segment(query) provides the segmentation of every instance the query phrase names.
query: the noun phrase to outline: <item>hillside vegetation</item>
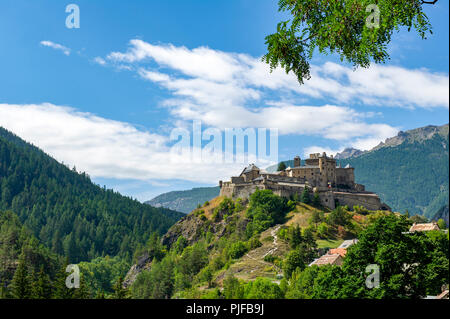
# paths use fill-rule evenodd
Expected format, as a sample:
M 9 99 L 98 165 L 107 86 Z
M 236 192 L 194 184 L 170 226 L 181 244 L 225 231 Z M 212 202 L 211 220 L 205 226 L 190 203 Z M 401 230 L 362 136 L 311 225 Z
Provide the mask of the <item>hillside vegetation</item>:
M 366 185 L 366 189 L 377 193 L 381 199 L 396 211 L 404 212 L 408 210 L 411 214 L 421 214 L 430 218 L 442 207 L 448 204 L 449 192 L 449 141 L 447 136 L 436 134 L 424 141 L 405 142 L 399 145 L 380 148 L 357 157 L 341 160 L 342 165 L 351 164 L 355 169 L 356 182 Z
M 357 206 L 352 211 L 347 207 L 339 207 L 334 210 L 325 209 L 307 197 L 284 199 L 266 190 L 255 192 L 248 202 L 221 197 L 213 199 L 183 218 L 169 230 L 159 243 L 156 239 L 146 250 L 144 262 L 132 268 L 133 281 L 128 285 L 132 298 L 358 298 L 377 298 L 422 296 L 440 291 L 440 285 L 448 282 L 448 235 L 438 231 L 430 237 L 423 234 L 405 234 L 413 221 L 405 216 L 385 211 L 369 211 Z M 359 238 L 360 242 L 350 249 L 342 267 L 336 266 L 308 267 L 310 263 L 329 249 L 337 247 L 343 239 Z M 379 263 L 388 279 L 381 290 L 374 292 L 364 287 L 364 268 L 370 263 Z M 412 263 L 418 260 L 422 265 L 412 272 L 405 272 L 402 265 L 407 262 Z M 402 285 L 419 278 L 428 278 L 410 291 Z

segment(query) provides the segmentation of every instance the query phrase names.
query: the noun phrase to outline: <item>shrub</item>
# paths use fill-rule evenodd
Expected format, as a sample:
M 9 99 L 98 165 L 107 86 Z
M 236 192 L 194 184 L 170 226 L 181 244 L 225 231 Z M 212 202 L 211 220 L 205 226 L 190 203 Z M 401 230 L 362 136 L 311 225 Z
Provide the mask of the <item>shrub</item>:
M 437 224 L 441 230 L 446 229 L 447 227 L 446 222 L 445 224 L 444 218 L 443 220 L 442 218 L 438 220 L 437 223 Z
M 249 250 L 252 250 L 258 248 L 262 246 L 262 244 L 259 239 L 258 237 L 254 236 L 248 242 L 248 246 Z
M 277 258 L 278 257 L 276 257 L 271 254 L 267 255 L 264 258 L 264 260 L 265 262 L 274 263 Z
M 344 207 L 340 206 L 339 206 L 331 212 L 328 217 L 328 223 L 333 226 L 346 226 L 349 224 L 352 217 L 351 216 L 345 209 Z
M 277 284 L 273 283 L 267 278 L 258 278 L 254 281 L 250 281 L 245 285 L 244 294 L 246 299 L 280 299 L 284 298 L 284 295 L 280 288 Z
M 301 195 L 301 202 L 307 204 L 308 204 L 312 201 L 310 199 L 310 195 L 309 191 L 307 187 L 305 187 Z
M 228 251 L 228 256 L 233 259 L 237 259 L 242 257 L 248 250 L 247 245 L 245 245 L 245 243 L 241 241 L 236 241 L 238 242 L 233 243 Z
M 274 194 L 271 190 L 256 190 L 250 197 L 250 201 L 249 208 L 247 212 L 247 216 L 251 221 L 247 226 L 247 236 L 249 238 L 255 234 L 259 233 L 276 224 L 284 222 L 285 217 L 289 209 L 286 199 Z
M 313 196 L 312 203 L 312 205 L 316 207 L 320 207 L 321 206 L 321 202 L 318 192 L 315 192 Z
M 324 222 L 321 222 L 317 228 L 317 235 L 321 238 L 326 239 L 324 238 L 328 238 L 329 234 L 329 226 Z

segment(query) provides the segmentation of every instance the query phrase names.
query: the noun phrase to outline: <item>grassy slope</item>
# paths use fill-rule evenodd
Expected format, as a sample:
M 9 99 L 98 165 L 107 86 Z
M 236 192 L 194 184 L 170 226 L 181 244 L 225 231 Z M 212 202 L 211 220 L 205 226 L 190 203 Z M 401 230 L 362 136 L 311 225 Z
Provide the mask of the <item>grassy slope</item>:
M 237 278 L 248 281 L 253 280 L 259 277 L 265 277 L 274 281 L 278 281 L 283 271 L 271 263 L 264 261 L 265 255 L 270 254 L 283 259 L 290 249 L 288 244 L 279 238 L 275 239 L 277 231 L 280 227 L 286 227 L 294 225 L 298 225 L 303 229 L 309 226 L 309 221 L 314 211 L 321 211 L 321 210 L 309 205 L 301 203 L 297 205 L 295 210 L 288 213 L 285 224 L 277 225 L 266 230 L 260 234 L 260 239 L 262 246 L 249 252 L 239 259 L 234 262 L 228 269 L 222 270 L 215 274 L 215 282 L 221 286 L 225 277 L 232 274 Z M 317 239 L 318 248 L 337 248 L 345 239 L 335 235 L 327 239 Z M 213 212 L 223 199 L 223 197 L 218 197 L 210 201 L 209 205 L 193 211 L 191 215 L 203 210 L 206 217 L 211 221 Z M 358 227 L 364 227 L 367 223 L 367 217 L 353 212 L 354 216 L 352 222 Z M 245 211 L 239 213 L 240 218 L 245 218 Z M 325 216 L 331 211 L 324 209 Z

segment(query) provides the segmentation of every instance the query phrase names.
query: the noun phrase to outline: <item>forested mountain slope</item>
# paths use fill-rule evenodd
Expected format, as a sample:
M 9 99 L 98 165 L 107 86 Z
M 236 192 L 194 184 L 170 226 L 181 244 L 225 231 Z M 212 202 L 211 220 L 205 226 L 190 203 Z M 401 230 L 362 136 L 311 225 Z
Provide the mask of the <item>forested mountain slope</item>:
M 41 244 L 20 222 L 17 216 L 11 212 L 4 212 L 0 211 L 0 299 L 6 296 L 6 288 L 11 282 L 18 265 L 21 262 L 29 267 L 26 272 L 36 275 L 43 269 L 49 278 L 54 279 L 62 263 L 61 257 L 59 257 Z
M 182 213 L 162 208 L 155 208 L 101 187 L 92 183 L 88 175 L 67 168 L 37 148 L 25 142 L 18 137 L 0 127 L 0 210 L 10 210 L 17 214 L 20 220 L 38 239 L 55 253 L 68 257 L 71 263 L 75 263 L 106 255 L 114 256 L 119 255 L 130 260 L 137 247 L 145 243 L 153 232 L 162 234 L 181 217 Z
M 422 134 L 420 139 L 415 138 L 407 132 L 401 134 L 404 138 L 403 142 L 391 146 L 379 147 L 369 152 L 357 157 L 348 158 L 340 161 L 341 165 L 349 164 L 355 168 L 355 177 L 357 182 L 366 185 L 366 189 L 376 192 L 381 198 L 385 202 L 397 211 L 403 212 L 407 210 L 413 214 L 422 214 L 430 218 L 442 207 L 448 203 L 449 193 L 449 154 L 448 125 L 446 130 L 440 131 L 424 138 Z M 417 129 L 412 131 L 417 134 Z

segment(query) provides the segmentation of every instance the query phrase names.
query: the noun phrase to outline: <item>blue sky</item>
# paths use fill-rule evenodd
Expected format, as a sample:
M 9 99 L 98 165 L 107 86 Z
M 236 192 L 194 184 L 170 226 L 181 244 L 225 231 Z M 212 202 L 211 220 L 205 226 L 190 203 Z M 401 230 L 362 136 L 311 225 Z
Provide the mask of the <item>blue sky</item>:
M 431 124 L 438 125 L 448 123 L 448 29 L 448 2 L 442 0 L 426 9 L 435 32 L 425 42 L 413 33 L 403 32 L 396 34 L 390 47 L 391 61 L 384 65 L 353 72 L 351 66 L 341 64 L 335 56 L 316 56 L 313 61 L 313 79 L 303 87 L 297 85 L 294 78 L 279 72 L 270 74 L 259 59 L 265 52 L 264 37 L 273 32 L 282 15 L 277 12 L 277 0 L 157 1 L 40 1 L 2 0 L 0 7 L 0 125 L 37 145 L 59 160 L 89 173 L 96 182 L 142 200 L 149 199 L 162 192 L 207 185 L 216 185 L 218 180 L 239 172 L 238 166 L 188 163 L 181 158 L 176 164 L 167 159 L 169 133 L 174 127 L 189 127 L 194 119 L 199 119 L 207 127 L 277 127 L 279 131 L 279 159 L 286 159 L 318 150 L 336 152 L 348 146 L 368 149 L 400 131 Z M 66 29 L 66 7 L 71 2 L 80 7 L 81 28 Z

